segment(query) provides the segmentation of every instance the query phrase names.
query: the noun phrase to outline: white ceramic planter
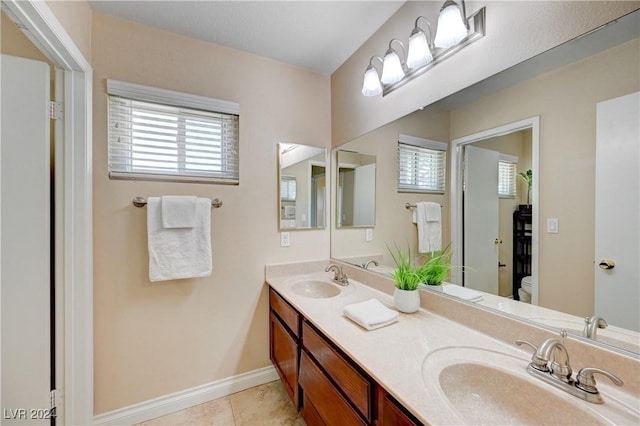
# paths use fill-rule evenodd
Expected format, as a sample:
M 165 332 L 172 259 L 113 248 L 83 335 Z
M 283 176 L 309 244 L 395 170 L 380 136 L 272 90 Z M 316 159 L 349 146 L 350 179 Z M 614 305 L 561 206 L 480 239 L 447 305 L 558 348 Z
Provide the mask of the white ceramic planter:
M 402 312 L 407 313 L 411 313 L 415 312 L 419 309 L 420 305 L 420 296 L 418 290 L 402 290 L 395 287 L 394 296 L 394 304 L 395 308 Z

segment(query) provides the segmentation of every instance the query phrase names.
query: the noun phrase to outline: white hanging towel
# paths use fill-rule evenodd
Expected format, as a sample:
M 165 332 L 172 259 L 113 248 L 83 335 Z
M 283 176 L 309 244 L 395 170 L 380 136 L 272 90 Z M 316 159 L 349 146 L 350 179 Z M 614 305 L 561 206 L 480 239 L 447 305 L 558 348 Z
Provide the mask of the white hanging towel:
M 151 282 L 210 276 L 212 271 L 211 230 L 211 200 L 207 198 L 197 198 L 195 211 L 194 226 L 190 228 L 163 228 L 162 213 L 162 199 L 158 197 L 149 197 L 147 205 L 147 220 L 149 263 L 149 278 Z
M 416 205 L 416 220 L 418 236 L 418 252 L 422 254 L 441 250 L 442 246 L 441 206 L 437 203 L 431 202 L 418 202 Z
M 162 214 L 161 212 L 162 221 L 162 225 L 164 229 L 173 228 L 193 228 L 196 223 L 196 196 L 163 196 L 161 202 Z

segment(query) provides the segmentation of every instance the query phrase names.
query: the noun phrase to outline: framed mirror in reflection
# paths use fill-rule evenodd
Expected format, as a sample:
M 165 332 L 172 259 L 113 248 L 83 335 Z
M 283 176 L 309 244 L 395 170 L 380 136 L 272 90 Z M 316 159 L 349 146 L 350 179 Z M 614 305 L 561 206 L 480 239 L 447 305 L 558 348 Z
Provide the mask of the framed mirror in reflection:
M 375 238 L 369 245 L 348 245 L 332 232 L 332 257 L 363 265 L 369 257 L 384 265 L 393 266 L 385 254 L 385 244 L 416 248 L 416 229 L 403 205 L 418 201 L 413 194 L 402 194 L 384 175 L 396 170 L 398 134 L 406 133 L 434 140 L 449 141 L 447 180 L 447 192 L 429 197 L 443 206 L 443 245 L 451 243 L 455 275 L 447 281 L 465 285 L 460 271 L 475 271 L 479 267 L 465 263 L 474 255 L 466 236 L 484 229 L 490 218 L 482 218 L 482 208 L 465 205 L 463 180 L 466 164 L 456 162 L 465 155 L 461 141 L 469 142 L 469 147 L 494 151 L 515 163 L 515 175 L 532 170 L 533 182 L 530 194 L 527 182 L 519 177 L 515 181 L 515 195 L 500 196 L 498 189 L 499 168 L 494 167 L 496 154 L 492 154 L 490 169 L 496 180 L 490 195 L 492 207 L 497 202 L 497 217 L 490 217 L 497 226 L 484 249 L 492 256 L 485 263 L 494 277 L 490 287 L 480 289 L 487 296 L 478 304 L 549 327 L 566 331 L 640 355 L 640 292 L 639 201 L 638 148 L 640 144 L 636 111 L 640 89 L 640 12 L 636 11 L 602 28 L 542 54 L 438 102 L 397 120 L 339 147 L 345 150 L 366 150 L 377 155 L 378 167 L 377 204 Z M 519 212 L 531 216 L 521 224 L 522 236 L 529 238 L 527 250 L 519 254 L 532 256 L 521 270 L 514 248 L 516 241 L 514 215 Z M 497 129 L 535 118 L 540 125 L 500 133 Z M 628 129 L 624 135 L 606 133 L 606 129 Z M 532 303 L 516 301 L 521 296 L 526 299 L 530 291 Z M 479 220 L 462 225 L 465 215 Z M 603 212 L 606 206 L 619 206 L 619 210 Z M 617 243 L 606 248 L 606 239 Z
M 352 227 L 373 227 L 375 223 L 376 161 L 376 156 L 349 151 L 338 150 L 336 158 L 337 165 L 336 190 L 337 195 L 336 214 L 337 228 Z
M 323 229 L 326 225 L 327 216 L 326 211 L 327 188 L 326 181 L 327 149 L 319 147 L 289 143 L 280 143 L 278 147 L 279 157 L 278 189 L 279 223 L 279 230 Z

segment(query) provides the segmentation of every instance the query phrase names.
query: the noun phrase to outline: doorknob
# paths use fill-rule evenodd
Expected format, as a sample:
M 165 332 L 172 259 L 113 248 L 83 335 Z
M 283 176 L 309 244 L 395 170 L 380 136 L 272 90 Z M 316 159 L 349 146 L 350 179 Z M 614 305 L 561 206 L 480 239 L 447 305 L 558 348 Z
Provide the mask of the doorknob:
M 598 266 L 602 269 L 605 270 L 609 270 L 614 268 L 615 266 L 615 262 L 612 260 L 608 259 L 604 259 L 602 260 L 601 260 Z
M 497 238 L 494 240 L 494 244 L 499 245 L 497 244 L 502 244 L 502 240 Z

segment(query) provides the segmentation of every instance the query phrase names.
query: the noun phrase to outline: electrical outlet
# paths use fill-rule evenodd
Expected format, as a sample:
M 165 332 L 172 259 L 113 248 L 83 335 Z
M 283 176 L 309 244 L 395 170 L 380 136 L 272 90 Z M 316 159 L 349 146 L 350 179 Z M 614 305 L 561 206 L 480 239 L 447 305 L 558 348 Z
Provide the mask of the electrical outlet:
M 281 247 L 289 247 L 290 245 L 290 233 L 288 232 L 281 232 L 280 235 L 280 243 Z
M 373 240 L 373 229 L 371 228 L 367 228 L 365 231 L 365 241 L 369 242 Z
M 559 226 L 558 219 L 556 218 L 548 218 L 547 221 L 547 233 L 559 233 Z

